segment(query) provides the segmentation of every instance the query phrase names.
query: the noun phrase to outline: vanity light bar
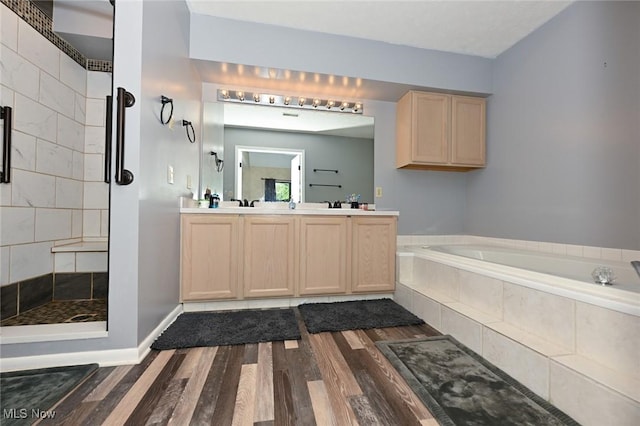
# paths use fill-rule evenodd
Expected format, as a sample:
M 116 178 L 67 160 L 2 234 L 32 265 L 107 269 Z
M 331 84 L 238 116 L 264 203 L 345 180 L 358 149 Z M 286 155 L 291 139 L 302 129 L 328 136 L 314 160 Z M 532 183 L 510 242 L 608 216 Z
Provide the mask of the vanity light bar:
M 286 107 L 296 107 L 304 109 L 312 109 L 339 112 L 347 112 L 359 114 L 363 114 L 363 106 L 361 102 L 340 101 L 335 99 L 308 98 L 300 96 L 286 96 L 260 93 L 256 92 L 252 93 L 238 90 L 218 89 L 218 101 L 239 103 L 258 104 L 269 106 Z

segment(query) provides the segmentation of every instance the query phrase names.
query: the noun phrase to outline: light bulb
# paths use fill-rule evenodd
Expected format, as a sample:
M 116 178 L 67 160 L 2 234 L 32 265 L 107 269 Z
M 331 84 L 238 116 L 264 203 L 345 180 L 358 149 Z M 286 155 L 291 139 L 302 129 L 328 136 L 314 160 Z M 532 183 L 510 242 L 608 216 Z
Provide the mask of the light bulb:
M 253 96 L 254 101 L 256 102 L 260 102 L 261 96 L 260 98 L 260 94 L 256 93 Z
M 317 99 L 314 99 L 312 103 L 313 107 L 316 107 L 320 105 L 320 100 L 316 98 Z
M 285 105 L 289 105 L 291 101 L 291 97 L 288 96 L 284 98 L 284 103 Z
M 229 97 L 229 91 L 225 89 L 224 89 L 220 91 L 221 95 L 222 95 L 223 99 L 229 99 L 230 95 Z
M 329 100 L 328 102 L 327 100 L 327 106 L 326 104 L 327 109 L 331 109 L 334 105 L 335 107 L 335 102 L 333 100 Z
M 306 99 L 304 97 L 300 97 L 298 101 L 299 106 L 304 106 L 306 102 Z
M 245 97 L 245 95 L 243 91 L 239 91 L 235 93 L 237 94 L 236 95 L 238 99 L 238 100 L 243 101 L 244 101 Z
M 269 102 L 270 104 L 274 104 L 275 102 L 275 97 L 273 96 L 269 96 Z
M 342 102 L 341 106 L 340 107 L 341 110 L 343 110 L 349 107 L 349 103 L 347 102 Z

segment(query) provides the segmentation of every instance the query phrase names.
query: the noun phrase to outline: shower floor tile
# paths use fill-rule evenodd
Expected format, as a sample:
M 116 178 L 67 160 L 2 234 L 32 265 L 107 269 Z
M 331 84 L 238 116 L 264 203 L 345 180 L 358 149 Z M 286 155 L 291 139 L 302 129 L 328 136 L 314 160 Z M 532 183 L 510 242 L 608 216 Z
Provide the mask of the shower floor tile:
M 2 326 L 35 325 L 42 324 L 74 323 L 79 322 L 102 321 L 107 321 L 107 299 L 94 299 L 90 300 L 77 300 L 53 301 L 10 318 L 3 320 L 0 324 Z

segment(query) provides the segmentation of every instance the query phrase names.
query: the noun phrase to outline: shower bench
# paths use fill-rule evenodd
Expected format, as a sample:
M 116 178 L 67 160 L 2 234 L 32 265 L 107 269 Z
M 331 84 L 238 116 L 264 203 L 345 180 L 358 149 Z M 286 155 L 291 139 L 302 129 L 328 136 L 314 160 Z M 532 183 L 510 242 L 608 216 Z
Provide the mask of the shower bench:
M 51 250 L 54 255 L 54 272 L 107 272 L 107 260 L 108 240 L 91 240 L 89 241 L 79 241 L 61 245 L 53 246 Z

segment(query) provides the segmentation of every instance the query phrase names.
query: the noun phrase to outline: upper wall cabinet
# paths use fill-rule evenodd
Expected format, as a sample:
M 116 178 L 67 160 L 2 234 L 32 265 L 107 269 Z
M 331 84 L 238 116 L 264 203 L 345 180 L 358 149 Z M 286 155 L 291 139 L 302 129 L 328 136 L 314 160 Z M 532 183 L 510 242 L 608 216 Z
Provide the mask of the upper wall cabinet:
M 396 135 L 396 168 L 427 169 L 436 170 L 465 171 L 485 166 L 485 99 L 481 98 L 414 91 L 410 91 L 400 99 L 397 106 Z

